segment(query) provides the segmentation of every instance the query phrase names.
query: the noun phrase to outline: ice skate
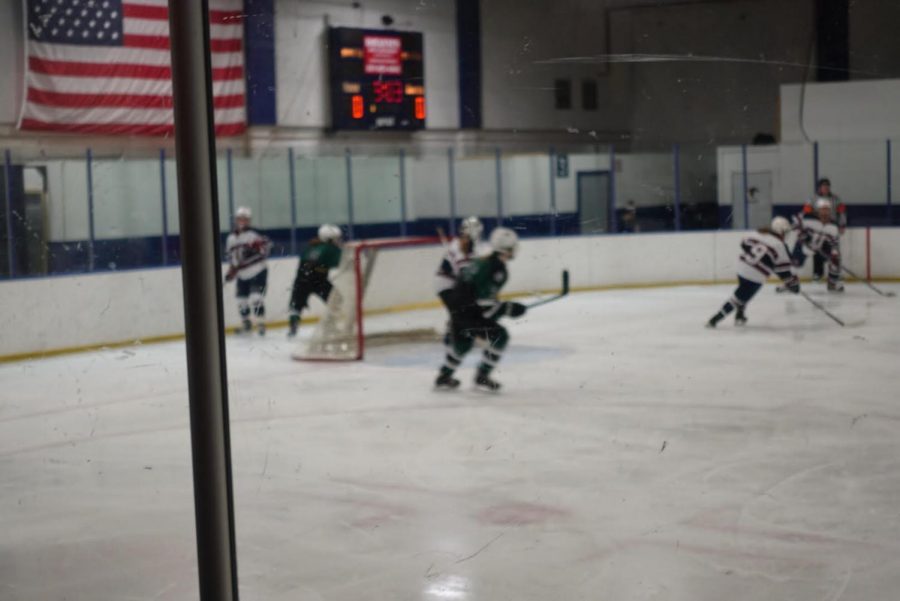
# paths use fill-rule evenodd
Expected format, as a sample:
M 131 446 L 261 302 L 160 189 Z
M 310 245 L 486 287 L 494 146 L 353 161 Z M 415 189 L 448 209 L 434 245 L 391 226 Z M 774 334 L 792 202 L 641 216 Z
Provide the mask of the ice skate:
M 721 311 L 712 317 L 706 322 L 705 327 L 709 329 L 715 329 L 720 321 L 724 318 L 724 315 Z
M 452 374 L 442 374 L 438 376 L 435 382 L 435 388 L 439 390 L 455 390 L 460 385 L 460 381 L 452 376 Z
M 501 384 L 490 378 L 487 374 L 479 373 L 475 379 L 475 384 L 476 388 L 492 392 L 496 392 L 500 390 Z

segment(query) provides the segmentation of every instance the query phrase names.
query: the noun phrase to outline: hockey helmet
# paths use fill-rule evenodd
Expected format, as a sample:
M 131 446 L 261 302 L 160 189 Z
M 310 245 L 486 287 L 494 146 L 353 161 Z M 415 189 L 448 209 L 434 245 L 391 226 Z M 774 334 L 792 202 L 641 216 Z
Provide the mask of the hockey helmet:
M 490 244 L 494 251 L 507 255 L 511 258 L 514 258 L 518 247 L 518 237 L 514 230 L 504 227 L 497 227 L 492 232 L 490 236 Z
M 235 211 L 234 215 L 235 219 L 246 219 L 247 221 L 251 220 L 252 216 L 251 210 L 247 207 L 241 206 L 243 207 L 238 207 Z
M 475 216 L 470 216 L 463 220 L 460 225 L 460 234 L 463 234 L 467 236 L 472 240 L 479 240 L 483 231 L 483 225 L 479 218 Z
M 769 229 L 772 233 L 783 237 L 791 230 L 791 224 L 785 217 L 777 216 L 772 219 Z
M 821 198 L 817 198 L 814 204 L 815 211 L 820 211 L 823 209 L 827 209 L 830 211 L 832 207 L 831 203 L 828 199 L 819 197 Z
M 330 224 L 323 224 L 318 229 L 318 238 L 324 242 L 336 242 L 340 240 L 342 236 L 342 231 L 338 226 Z

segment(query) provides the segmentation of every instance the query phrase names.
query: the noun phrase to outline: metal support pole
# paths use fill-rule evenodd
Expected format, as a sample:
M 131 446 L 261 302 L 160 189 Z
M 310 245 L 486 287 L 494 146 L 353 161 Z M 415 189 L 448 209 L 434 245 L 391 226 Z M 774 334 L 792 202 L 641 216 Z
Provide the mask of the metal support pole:
M 741 149 L 742 171 L 743 210 L 744 220 L 744 229 L 750 229 L 749 218 L 749 200 L 748 179 L 747 156 L 747 149 L 746 144 L 742 144 Z
M 233 175 L 233 162 L 232 149 L 228 148 L 226 152 L 226 163 L 227 185 L 227 189 L 229 213 L 229 228 L 234 229 L 234 224 L 235 205 L 234 200 Z
M 556 177 L 555 162 L 555 149 L 551 147 L 549 150 L 549 172 L 550 208 L 550 233 L 555 236 L 557 233 L 557 219 L 558 215 L 556 193 L 556 188 L 555 181 Z
M 161 203 L 162 213 L 162 239 L 161 243 L 162 263 L 164 266 L 168 264 L 168 253 L 167 249 L 168 233 L 167 188 L 167 183 L 165 167 L 165 160 L 166 156 L 165 149 L 161 148 L 159 152 L 160 162 Z
M 449 146 L 448 151 L 448 170 L 450 213 L 449 232 L 452 237 L 456 235 L 457 209 L 455 179 L 455 162 L 453 148 Z
M 400 232 L 402 237 L 407 236 L 407 215 L 406 192 L 405 163 L 405 151 L 400 148 L 399 155 L 399 169 L 400 191 L 400 201 L 401 215 Z
M 814 176 L 813 189 L 817 191 L 817 185 L 820 178 L 819 175 L 819 144 L 816 140 L 813 145 L 813 164 Z
M 236 552 L 227 386 L 222 289 L 220 236 L 213 115 L 208 2 L 169 1 L 169 10 L 175 128 L 187 358 L 199 587 L 201 601 L 238 601 Z
M 680 144 L 674 144 L 673 149 L 674 179 L 674 221 L 675 231 L 681 231 L 681 196 L 680 173 Z
M 674 217 L 675 221 L 675 232 L 681 231 L 681 145 L 676 144 L 672 146 L 672 159 L 675 188 L 675 194 L 673 199 L 675 203 L 675 213 Z
M 294 153 L 292 148 L 288 148 L 290 196 L 290 208 L 291 222 L 290 243 L 291 255 L 294 256 L 298 254 L 297 241 L 297 224 L 296 179 Z
M 352 157 L 350 148 L 345 149 L 345 158 L 347 185 L 348 220 L 348 236 L 350 240 L 354 239 L 354 228 L 353 193 L 352 170 Z
M 611 233 L 617 233 L 616 199 L 616 177 L 615 148 L 613 144 L 610 144 L 609 151 L 609 225 Z
M 504 223 L 504 213 L 502 187 L 502 166 L 501 151 L 499 147 L 495 149 L 495 160 L 496 182 L 496 186 L 498 226 L 502 226 Z
M 95 226 L 94 203 L 92 169 L 92 151 L 89 147 L 86 151 L 87 198 L 88 206 L 88 225 L 89 229 L 88 258 L 88 271 L 93 272 L 95 268 Z
M 5 203 L 5 211 L 7 238 L 8 277 L 15 277 L 15 253 L 12 202 L 12 163 L 10 150 L 6 149 L 4 153 L 4 173 L 6 202 Z
M 887 202 L 886 211 L 887 225 L 893 225 L 892 194 L 892 146 L 889 138 L 886 142 L 886 159 L 887 165 L 886 174 L 886 198 Z
M 681 232 L 681 145 L 675 144 L 672 148 L 673 177 L 675 185 L 675 193 L 674 197 L 675 207 L 675 232 Z

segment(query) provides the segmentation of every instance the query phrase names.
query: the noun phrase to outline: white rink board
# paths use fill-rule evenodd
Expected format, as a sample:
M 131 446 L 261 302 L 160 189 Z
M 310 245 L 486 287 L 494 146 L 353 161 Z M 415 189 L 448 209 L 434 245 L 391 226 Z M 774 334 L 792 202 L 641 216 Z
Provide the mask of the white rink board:
M 0 337 L 0 357 L 4 356 L 177 335 L 183 332 L 181 273 L 178 268 L 157 269 L 9 281 L 0 283 L 3 310 L 0 314 L 0 331 L 14 334 Z M 518 257 L 510 266 L 511 279 L 504 292 L 519 293 L 559 288 L 561 269 L 569 269 L 573 288 L 626 285 L 733 281 L 740 231 L 677 233 L 523 239 Z M 440 245 L 380 250 L 365 303 L 368 311 L 434 301 L 433 277 L 442 253 Z M 297 266 L 297 258 L 270 260 L 267 319 L 274 322 L 286 320 L 291 286 Z M 873 277 L 900 277 L 900 228 L 871 229 L 871 262 Z M 865 229 L 851 228 L 843 239 L 845 265 L 865 276 Z M 233 283 L 225 286 L 226 325 L 238 325 Z M 314 298 L 307 316 L 319 316 L 323 305 Z M 804 272 L 810 271 L 810 260 Z

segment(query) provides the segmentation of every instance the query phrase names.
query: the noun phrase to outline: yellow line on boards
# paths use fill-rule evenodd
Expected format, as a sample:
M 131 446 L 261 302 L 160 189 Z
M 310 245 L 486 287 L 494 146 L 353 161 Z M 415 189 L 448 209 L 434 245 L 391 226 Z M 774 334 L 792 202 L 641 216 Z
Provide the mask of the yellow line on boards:
M 0 363 L 6 363 L 54 357 L 62 355 L 73 354 L 99 350 L 121 348 L 146 344 L 170 342 L 181 340 L 185 337 L 183 333 L 177 333 L 115 342 L 99 343 L 4 355 L 0 356 Z M 570 292 L 586 292 L 690 286 L 706 286 L 732 284 L 732 281 L 690 280 L 682 280 L 588 286 L 575 286 L 570 288 Z M 368 310 L 363 313 L 367 315 L 378 315 L 438 308 L 443 305 L 439 300 L 396 305 L 391 307 Z M 519 292 L 502 295 L 502 298 L 518 298 L 546 294 L 558 293 L 560 289 L 549 289 L 537 291 Z M 872 278 L 873 283 L 900 283 L 900 278 Z M 288 326 L 288 321 L 267 322 L 267 327 L 276 329 Z M 318 317 L 303 318 L 302 324 L 311 324 L 319 321 Z M 228 327 L 225 333 L 232 334 L 238 328 Z M 848 282 L 859 281 L 848 278 Z M 801 281 L 808 282 L 812 279 L 805 279 Z

